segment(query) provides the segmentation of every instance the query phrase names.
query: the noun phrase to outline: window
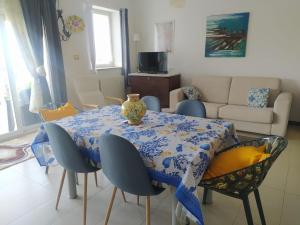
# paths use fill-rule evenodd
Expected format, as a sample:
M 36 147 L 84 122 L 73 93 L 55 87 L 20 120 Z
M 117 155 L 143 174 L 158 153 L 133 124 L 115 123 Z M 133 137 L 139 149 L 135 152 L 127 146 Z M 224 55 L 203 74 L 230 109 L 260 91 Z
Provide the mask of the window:
M 119 11 L 112 10 L 98 7 L 93 7 L 93 19 L 94 39 L 95 43 L 96 63 L 96 68 L 120 67 L 122 66 L 121 51 L 121 39 L 120 22 L 120 18 Z
M 30 112 L 29 110 L 31 87 L 32 77 L 26 65 L 26 60 L 23 55 L 21 46 L 10 21 L 0 14 L 0 126 L 0 141 L 4 138 L 9 137 L 14 131 L 25 131 L 30 128 L 30 126 L 40 122 L 39 116 Z

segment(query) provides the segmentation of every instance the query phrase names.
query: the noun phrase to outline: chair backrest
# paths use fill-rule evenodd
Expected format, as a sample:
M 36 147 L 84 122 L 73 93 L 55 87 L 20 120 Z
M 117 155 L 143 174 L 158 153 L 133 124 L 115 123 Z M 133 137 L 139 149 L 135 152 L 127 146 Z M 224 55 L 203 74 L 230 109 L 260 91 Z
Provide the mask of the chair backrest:
M 68 170 L 76 172 L 87 173 L 95 170 L 83 157 L 80 153 L 79 149 L 70 136 L 65 130 L 56 124 L 52 123 L 47 123 L 43 125 L 47 133 L 49 140 L 51 146 L 56 159 L 61 166 Z
M 100 82 L 98 78 L 91 76 L 86 76 L 84 77 L 78 77 L 74 79 L 74 87 L 79 100 L 82 105 L 86 104 L 89 105 L 97 105 L 101 107 L 105 105 L 104 95 L 103 94 L 100 90 Z
M 266 137 L 243 142 L 227 148 L 218 153 L 219 154 L 225 151 L 229 151 L 233 148 L 244 146 L 253 146 L 258 147 L 266 144 L 266 149 L 265 153 L 269 153 L 270 157 L 266 158 L 266 159 L 248 167 L 214 178 L 207 180 L 200 181 L 202 185 L 225 194 L 230 194 L 234 196 L 242 194 L 247 194 L 253 191 L 258 188 L 263 181 L 272 165 L 287 146 L 288 142 L 285 138 L 277 136 L 270 136 Z
M 153 188 L 145 166 L 135 146 L 125 139 L 121 137 L 114 135 L 110 134 L 106 134 L 101 136 L 100 141 L 100 155 L 102 168 L 103 172 L 110 181 L 114 185 L 124 191 L 136 195 L 147 196 L 153 194 Z
M 206 111 L 205 107 L 203 103 L 197 100 L 183 100 L 183 101 L 178 103 L 177 106 L 176 110 L 176 114 L 184 115 L 189 116 L 197 117 L 206 118 Z
M 145 103 L 148 110 L 157 111 L 155 112 L 160 112 L 161 110 L 160 104 L 160 100 L 157 97 L 153 96 L 144 96 L 141 100 Z

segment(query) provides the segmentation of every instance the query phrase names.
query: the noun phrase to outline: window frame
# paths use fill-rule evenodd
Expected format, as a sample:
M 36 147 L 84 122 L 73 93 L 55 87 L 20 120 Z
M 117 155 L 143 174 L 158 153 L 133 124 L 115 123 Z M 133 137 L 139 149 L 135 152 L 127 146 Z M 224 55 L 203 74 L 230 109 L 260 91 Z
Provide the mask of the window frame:
M 110 63 L 106 64 L 97 64 L 97 58 L 96 45 L 95 34 L 92 35 L 94 35 L 95 49 L 95 63 L 96 69 L 101 69 L 114 68 L 118 66 L 116 66 L 115 57 L 114 40 L 113 23 L 113 11 L 101 9 L 99 8 L 94 8 L 93 7 L 92 12 L 93 17 L 94 15 L 95 14 L 108 16 L 109 20 L 110 36 L 110 37 L 112 60 Z M 94 17 L 93 18 L 93 32 L 95 32 L 94 27 Z

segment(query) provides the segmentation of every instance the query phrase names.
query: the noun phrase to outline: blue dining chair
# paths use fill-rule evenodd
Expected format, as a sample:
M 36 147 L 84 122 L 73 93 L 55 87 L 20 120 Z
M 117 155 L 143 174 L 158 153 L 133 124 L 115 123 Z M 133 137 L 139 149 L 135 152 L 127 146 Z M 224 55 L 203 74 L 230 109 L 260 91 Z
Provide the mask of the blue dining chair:
M 80 153 L 79 149 L 67 132 L 62 128 L 56 124 L 52 123 L 45 123 L 44 126 L 48 136 L 50 144 L 52 147 L 54 155 L 59 164 L 64 168 L 56 203 L 56 210 L 57 210 L 62 190 L 67 169 L 68 170 L 77 173 L 84 173 L 84 197 L 83 220 L 83 224 L 86 225 L 87 196 L 87 187 L 88 173 L 93 173 L 99 170 L 98 168 L 94 167 L 87 162 Z
M 111 212 L 115 197 L 116 192 L 118 188 L 134 195 L 142 196 L 146 196 L 146 225 L 150 225 L 150 196 L 158 195 L 165 189 L 156 187 L 151 184 L 151 180 L 148 174 L 145 166 L 143 161 L 134 145 L 125 139 L 121 137 L 114 135 L 110 134 L 106 134 L 101 136 L 100 141 L 100 153 L 102 168 L 103 172 L 110 181 L 115 187 L 114 187 L 112 195 L 106 215 L 105 220 L 105 225 L 107 225 Z
M 39 110 L 39 114 L 42 121 L 47 122 L 51 122 L 53 119 L 48 118 L 47 112 L 52 111 L 52 110 L 55 111 L 60 108 L 64 106 L 64 104 L 61 104 L 57 105 L 53 103 L 49 103 Z M 69 104 L 68 107 L 70 107 L 74 108 L 73 113 L 72 111 L 68 113 L 70 115 L 68 116 L 74 115 L 80 112 L 80 110 L 75 107 L 70 103 L 67 104 Z M 61 119 L 67 115 L 63 114 L 65 115 L 59 115 L 62 113 L 60 112 L 55 116 L 57 117 L 56 120 Z M 97 172 L 94 173 L 95 183 L 97 187 L 98 185 Z M 49 170 L 49 166 L 46 166 L 45 174 L 48 174 Z M 77 173 L 75 175 L 76 179 L 76 183 L 79 184 Z
M 205 107 L 203 103 L 197 100 L 183 100 L 183 101 L 177 104 L 176 113 L 177 114 L 196 117 L 206 118 L 206 111 Z
M 157 97 L 153 96 L 144 96 L 144 97 L 140 99 L 145 103 L 148 110 L 157 111 L 155 112 L 160 112 L 161 110 L 160 104 L 160 100 Z

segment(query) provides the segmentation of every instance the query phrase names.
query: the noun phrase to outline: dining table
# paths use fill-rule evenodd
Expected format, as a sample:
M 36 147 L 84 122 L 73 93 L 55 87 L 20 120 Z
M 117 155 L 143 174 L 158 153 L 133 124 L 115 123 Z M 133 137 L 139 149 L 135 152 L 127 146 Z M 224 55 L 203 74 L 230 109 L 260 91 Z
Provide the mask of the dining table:
M 64 118 L 53 122 L 65 129 L 79 148 L 82 155 L 94 166 L 101 168 L 101 160 L 100 137 L 104 134 L 112 134 L 120 136 L 126 139 L 134 145 L 139 153 L 148 171 L 150 177 L 156 185 L 170 186 L 173 194 L 172 201 L 172 225 L 176 225 L 176 217 L 179 212 L 184 212 L 187 218 L 200 225 L 204 224 L 197 188 L 210 162 L 214 155 L 223 149 L 239 142 L 233 123 L 224 120 L 200 118 L 161 112 L 156 112 L 148 110 L 139 125 L 130 125 L 126 119 L 121 115 L 121 106 L 115 105 L 110 105 L 102 108 L 84 111 L 76 115 Z M 57 164 L 49 143 L 48 137 L 42 123 L 38 132 L 33 141 L 31 147 L 34 154 L 41 166 L 49 166 Z M 72 171 L 68 171 L 69 185 L 69 193 L 71 198 L 76 198 L 77 194 L 76 189 L 75 175 Z

